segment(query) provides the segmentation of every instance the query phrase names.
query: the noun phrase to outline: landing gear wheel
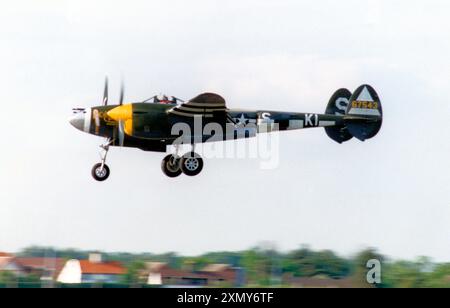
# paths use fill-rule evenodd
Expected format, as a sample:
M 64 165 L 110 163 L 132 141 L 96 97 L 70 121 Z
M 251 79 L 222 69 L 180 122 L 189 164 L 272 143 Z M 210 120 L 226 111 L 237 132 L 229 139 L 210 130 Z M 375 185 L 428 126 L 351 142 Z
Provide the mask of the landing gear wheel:
M 110 170 L 108 166 L 105 164 L 104 163 L 102 168 L 102 163 L 98 163 L 94 165 L 94 166 L 91 173 L 94 179 L 98 181 L 104 181 L 108 178 L 110 174 Z
M 203 167 L 203 159 L 197 153 L 193 152 L 189 152 L 184 155 L 183 156 L 181 160 L 181 169 L 184 174 L 188 176 L 193 176 L 197 175 L 202 171 Z
M 168 155 L 162 160 L 161 167 L 161 168 L 164 174 L 169 177 L 173 178 L 179 176 L 182 172 L 180 166 L 180 158 L 177 156 L 172 155 Z

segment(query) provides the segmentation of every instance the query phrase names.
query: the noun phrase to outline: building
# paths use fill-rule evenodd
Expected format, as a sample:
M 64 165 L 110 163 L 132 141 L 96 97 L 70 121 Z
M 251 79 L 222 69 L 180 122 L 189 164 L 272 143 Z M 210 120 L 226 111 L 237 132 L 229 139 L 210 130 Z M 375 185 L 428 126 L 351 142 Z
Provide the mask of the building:
M 141 272 L 141 277 L 150 285 L 171 287 L 169 286 L 189 286 L 193 287 L 218 286 L 225 284 L 232 286 L 239 286 L 243 285 L 243 276 L 241 270 L 226 264 L 210 264 L 200 271 L 190 271 L 171 268 L 167 263 L 159 262 L 147 262 L 145 270 Z
M 11 254 L 4 253 L 0 253 L 0 271 L 4 271 L 12 273 L 18 277 L 24 277 L 32 275 L 37 277 L 41 280 L 53 280 L 56 278 L 63 267 L 64 263 L 64 259 L 58 258 L 26 257 L 17 257 Z
M 204 273 L 210 277 L 209 282 L 210 286 L 215 284 L 218 285 L 225 284 L 237 287 L 243 286 L 245 283 L 245 279 L 243 269 L 232 266 L 228 264 L 209 264 L 199 272 Z
M 82 283 L 118 283 L 122 277 L 126 272 L 126 269 L 118 262 L 103 262 L 100 254 L 91 254 L 88 260 L 79 260 L 73 259 L 66 262 L 57 279 L 58 282 L 71 284 Z
M 15 273 L 13 274 L 17 275 L 21 272 L 21 268 L 14 262 L 13 263 L 14 257 L 14 255 L 8 253 L 2 252 L 0 252 L 0 271 Z
M 168 264 L 160 262 L 147 262 L 145 270 L 141 272 L 141 276 L 145 279 L 146 277 L 147 284 L 151 285 L 160 286 L 194 286 L 199 287 L 208 285 L 208 276 L 188 271 L 176 269 L 171 268 Z
M 21 275 L 26 276 L 33 275 L 39 277 L 40 280 L 55 280 L 58 275 L 62 269 L 64 265 L 64 260 L 60 258 L 51 258 L 33 257 L 27 258 L 21 257 L 17 257 L 12 260 L 19 267 Z
M 13 255 L 8 253 L 2 252 L 0 252 L 0 270 L 4 270 L 4 269 L 10 262 L 13 258 Z

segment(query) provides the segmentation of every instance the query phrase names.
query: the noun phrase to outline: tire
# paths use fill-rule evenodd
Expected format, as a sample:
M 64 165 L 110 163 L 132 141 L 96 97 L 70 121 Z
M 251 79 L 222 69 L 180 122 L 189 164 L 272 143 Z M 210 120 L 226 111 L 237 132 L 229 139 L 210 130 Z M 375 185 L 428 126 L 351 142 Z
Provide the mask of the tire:
M 203 167 L 203 160 L 200 155 L 194 152 L 190 152 L 183 155 L 183 156 L 181 160 L 181 169 L 184 174 L 188 176 L 195 176 L 199 174 L 202 171 Z
M 161 168 L 164 174 L 169 177 L 173 178 L 178 176 L 182 173 L 179 162 L 180 158 L 178 157 L 176 158 L 176 162 L 174 166 L 173 163 L 173 155 L 168 155 L 162 160 L 161 164 Z
M 102 163 L 98 163 L 93 166 L 91 173 L 94 179 L 101 182 L 101 181 L 105 181 L 109 177 L 110 173 L 110 171 L 109 167 L 105 164 L 103 166 L 103 170 L 101 170 Z

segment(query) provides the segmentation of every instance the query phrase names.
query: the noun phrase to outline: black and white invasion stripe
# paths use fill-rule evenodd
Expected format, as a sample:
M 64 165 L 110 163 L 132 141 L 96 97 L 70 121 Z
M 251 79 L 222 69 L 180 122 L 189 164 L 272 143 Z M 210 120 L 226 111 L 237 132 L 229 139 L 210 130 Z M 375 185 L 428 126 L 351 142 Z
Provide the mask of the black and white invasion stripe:
M 226 112 L 226 107 L 225 100 L 217 94 L 209 93 L 204 93 L 179 106 L 172 108 L 169 112 L 176 115 L 181 116 L 193 117 L 198 116 L 207 117 L 213 117 L 213 112 Z

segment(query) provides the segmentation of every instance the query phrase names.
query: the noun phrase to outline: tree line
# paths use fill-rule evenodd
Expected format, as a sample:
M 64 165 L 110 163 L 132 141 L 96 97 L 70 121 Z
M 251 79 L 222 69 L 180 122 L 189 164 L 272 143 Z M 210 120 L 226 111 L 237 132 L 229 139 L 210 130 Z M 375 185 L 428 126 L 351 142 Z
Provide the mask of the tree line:
M 399 260 L 392 260 L 381 254 L 376 249 L 370 248 L 363 250 L 351 257 L 343 257 L 330 250 L 314 250 L 305 245 L 297 249 L 287 252 L 280 252 L 274 249 L 259 247 L 237 252 L 211 252 L 196 256 L 183 256 L 173 252 L 162 254 L 115 252 L 100 252 L 104 261 L 119 261 L 128 269 L 123 282 L 128 284 L 141 283 L 139 273 L 145 266 L 145 262 L 151 261 L 164 262 L 173 268 L 194 271 L 199 271 L 207 265 L 215 263 L 228 264 L 243 269 L 248 286 L 260 287 L 258 286 L 286 286 L 286 277 L 294 278 L 305 277 L 318 277 L 330 279 L 351 279 L 353 287 L 388 287 L 399 288 L 422 287 L 450 287 L 450 263 L 435 263 L 427 257 L 421 257 L 413 261 Z M 22 250 L 16 255 L 22 257 L 53 257 L 67 259 L 87 259 L 91 251 L 86 251 L 74 249 L 58 249 L 50 247 L 42 247 L 32 246 Z M 367 262 L 372 259 L 381 261 L 381 283 L 376 285 L 368 285 L 366 277 L 368 271 Z M 0 282 L 6 278 L 4 272 L 0 277 Z

